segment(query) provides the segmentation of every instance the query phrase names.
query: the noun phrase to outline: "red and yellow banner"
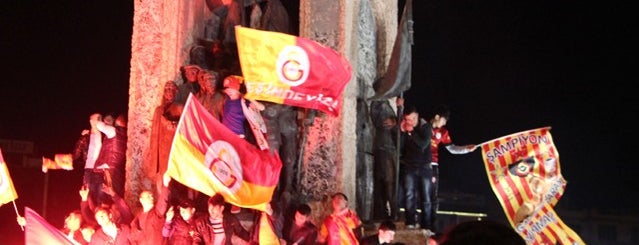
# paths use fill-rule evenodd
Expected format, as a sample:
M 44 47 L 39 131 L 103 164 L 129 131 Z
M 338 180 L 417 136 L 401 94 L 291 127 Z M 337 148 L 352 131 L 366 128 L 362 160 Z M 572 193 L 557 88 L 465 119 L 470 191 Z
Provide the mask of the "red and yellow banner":
M 73 170 L 73 163 L 72 154 L 55 154 L 54 158 L 55 160 L 50 159 L 45 157 L 41 158 L 43 159 L 42 172 L 46 173 L 49 169 L 56 169 Z
M 4 204 L 8 203 L 18 198 L 18 196 L 14 186 L 7 167 L 3 157 L 1 149 L 0 150 L 0 207 Z
M 485 163 L 485 167 L 491 186 L 501 205 L 509 222 L 526 240 L 528 244 L 556 244 L 553 242 L 570 240 L 576 243 L 561 243 L 564 244 L 584 244 L 576 233 L 569 228 L 561 221 L 552 208 L 562 196 L 566 186 L 566 182 L 561 173 L 558 154 L 549 131 L 551 127 L 546 127 L 517 133 L 503 137 L 481 144 L 482 154 Z
M 254 232 L 257 237 L 255 240 L 261 245 L 280 245 L 280 241 L 276 233 L 275 233 L 273 225 L 270 216 L 265 212 L 261 212 L 257 226 Z
M 278 183 L 282 164 L 278 154 L 265 150 L 260 150 L 228 129 L 205 109 L 195 97 L 189 95 L 177 128 L 169 158 L 169 163 L 167 173 L 175 180 L 187 186 L 210 196 L 219 193 L 223 195 L 226 201 L 235 205 L 265 211 L 265 205 L 270 202 L 274 190 Z
M 346 84 L 350 81 L 352 74 L 350 63 L 339 53 L 312 40 L 276 32 L 263 31 L 244 27 L 235 26 L 240 63 L 247 88 L 246 98 L 321 110 L 331 115 L 338 115 L 341 107 L 341 96 Z
M 25 217 L 26 221 L 25 232 L 25 244 L 30 245 L 44 244 L 59 245 L 71 245 L 78 244 L 80 243 L 75 243 L 69 240 L 66 235 L 59 230 L 55 227 L 50 224 L 42 217 L 38 213 L 31 209 L 25 206 Z

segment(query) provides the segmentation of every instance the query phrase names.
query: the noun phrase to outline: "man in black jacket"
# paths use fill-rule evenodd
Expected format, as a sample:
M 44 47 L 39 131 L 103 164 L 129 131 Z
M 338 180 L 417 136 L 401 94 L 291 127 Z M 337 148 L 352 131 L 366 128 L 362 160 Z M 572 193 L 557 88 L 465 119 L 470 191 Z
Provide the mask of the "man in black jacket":
M 195 222 L 194 244 L 220 244 L 233 245 L 232 240 L 233 234 L 243 240 L 248 242 L 250 238 L 250 234 L 241 224 L 238 218 L 234 215 L 225 211 L 225 205 L 226 203 L 223 196 L 219 194 L 216 194 L 209 198 L 207 203 L 208 215 L 198 218 Z

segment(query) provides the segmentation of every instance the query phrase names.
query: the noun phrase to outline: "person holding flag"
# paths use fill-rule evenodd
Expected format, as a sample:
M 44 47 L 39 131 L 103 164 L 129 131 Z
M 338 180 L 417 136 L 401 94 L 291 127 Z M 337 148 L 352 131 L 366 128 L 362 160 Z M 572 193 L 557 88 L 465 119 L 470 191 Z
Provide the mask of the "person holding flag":
M 336 193 L 332 195 L 332 202 L 333 210 L 332 214 L 325 218 L 319 231 L 318 242 L 324 244 L 332 245 L 349 244 L 353 244 L 357 245 L 362 236 L 361 227 L 362 223 L 355 211 L 348 208 L 348 200 L 345 194 L 341 193 Z
M 188 187 L 210 196 L 221 194 L 227 202 L 237 206 L 265 211 L 267 204 L 271 201 L 273 193 L 279 180 L 279 176 L 282 164 L 278 153 L 265 150 L 261 150 L 254 145 L 239 137 L 211 115 L 199 102 L 194 96 L 190 95 L 187 101 L 178 126 L 169 159 L 168 173 L 170 177 Z

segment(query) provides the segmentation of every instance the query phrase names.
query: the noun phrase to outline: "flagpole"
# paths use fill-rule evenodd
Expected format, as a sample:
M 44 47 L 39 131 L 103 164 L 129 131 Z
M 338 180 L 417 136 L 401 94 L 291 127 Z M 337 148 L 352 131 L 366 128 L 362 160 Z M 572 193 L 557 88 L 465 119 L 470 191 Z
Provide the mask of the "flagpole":
M 47 211 L 48 193 L 48 187 L 49 177 L 49 173 L 48 170 L 45 174 L 44 184 L 43 199 L 43 203 L 42 207 L 43 207 L 42 217 L 46 219 L 47 215 Z
M 400 154 L 401 148 L 400 150 L 401 143 L 400 145 L 401 137 L 401 121 L 403 113 L 403 102 L 402 105 L 397 105 L 397 119 L 396 123 L 397 127 L 396 132 L 396 144 L 395 167 L 395 197 L 394 195 L 395 200 L 394 204 L 395 204 L 393 208 L 395 212 L 393 213 L 397 216 L 399 215 L 399 199 L 400 201 L 399 194 L 399 180 Z M 403 98 L 403 92 L 401 92 L 398 98 Z M 392 217 L 397 219 L 398 217 Z
M 14 208 L 14 209 L 16 213 L 17 217 L 20 217 L 20 215 L 17 208 L 15 201 L 15 199 L 13 200 L 12 201 Z M 22 231 L 24 231 L 24 226 L 20 225 Z

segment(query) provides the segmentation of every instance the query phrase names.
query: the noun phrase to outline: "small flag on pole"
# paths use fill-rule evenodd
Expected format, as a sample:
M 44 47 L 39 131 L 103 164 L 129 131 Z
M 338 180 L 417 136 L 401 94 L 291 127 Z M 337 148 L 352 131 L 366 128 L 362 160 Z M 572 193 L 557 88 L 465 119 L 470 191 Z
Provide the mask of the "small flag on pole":
M 0 206 L 1 206 L 18 198 L 18 196 L 14 186 L 5 161 L 4 160 L 1 149 L 0 150 Z
M 43 161 L 42 170 L 45 174 L 49 169 L 56 169 L 73 170 L 73 165 L 72 154 L 55 154 L 54 158 L 55 160 L 50 159 L 45 157 L 43 157 Z

